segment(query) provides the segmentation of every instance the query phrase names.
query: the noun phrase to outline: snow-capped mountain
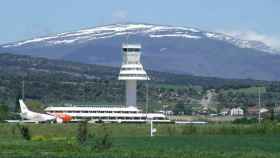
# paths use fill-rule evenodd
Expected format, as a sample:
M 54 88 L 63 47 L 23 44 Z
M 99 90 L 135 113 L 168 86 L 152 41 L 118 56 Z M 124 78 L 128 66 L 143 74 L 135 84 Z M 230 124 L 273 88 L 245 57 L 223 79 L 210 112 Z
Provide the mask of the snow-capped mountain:
M 207 38 L 229 42 L 230 43 L 241 48 L 250 48 L 276 54 L 277 50 L 270 47 L 259 41 L 248 41 L 234 38 L 234 37 L 219 33 L 209 32 L 204 31 L 194 28 L 181 27 L 169 26 L 163 26 L 147 24 L 113 24 L 115 25 L 110 25 L 80 30 L 75 32 L 71 32 L 61 33 L 53 36 L 37 38 L 32 39 L 13 43 L 4 45 L 1 47 L 5 48 L 23 46 L 27 46 L 31 44 L 42 43 L 46 45 L 55 45 L 77 43 L 81 43 L 93 40 L 116 37 L 117 36 L 123 36 L 123 35 L 127 36 L 140 34 L 145 35 L 151 38 L 162 38 L 171 37 L 197 39 Z
M 241 40 L 225 34 L 205 31 L 196 28 L 134 23 L 129 23 L 125 24 L 115 24 L 97 27 L 70 32 L 61 33 L 53 36 L 35 38 L 28 40 L 5 44 L 0 46 L 0 52 L 6 52 L 52 58 L 70 60 L 79 62 L 118 66 L 121 61 L 121 44 L 125 42 L 136 43 L 141 43 L 143 47 L 143 61 L 145 66 L 151 69 L 162 71 L 181 73 L 190 73 L 195 75 L 212 76 L 230 78 L 248 78 L 272 80 L 280 80 L 280 73 L 277 69 L 280 65 L 280 57 L 277 50 L 269 47 L 262 42 Z

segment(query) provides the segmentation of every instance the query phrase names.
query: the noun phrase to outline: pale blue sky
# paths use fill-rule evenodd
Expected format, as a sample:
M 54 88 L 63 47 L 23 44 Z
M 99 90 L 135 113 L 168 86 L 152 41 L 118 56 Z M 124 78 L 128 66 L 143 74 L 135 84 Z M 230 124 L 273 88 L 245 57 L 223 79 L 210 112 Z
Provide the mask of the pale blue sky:
M 280 0 L 188 0 L 120 0 L 36 0 L 1 0 L 0 5 L 0 43 L 22 40 L 38 36 L 43 36 L 68 31 L 75 30 L 106 24 L 121 22 L 141 22 L 157 24 L 163 24 L 196 27 L 205 30 L 229 32 L 233 34 L 239 33 L 243 36 L 251 36 L 247 38 L 259 38 L 275 44 L 280 43 Z

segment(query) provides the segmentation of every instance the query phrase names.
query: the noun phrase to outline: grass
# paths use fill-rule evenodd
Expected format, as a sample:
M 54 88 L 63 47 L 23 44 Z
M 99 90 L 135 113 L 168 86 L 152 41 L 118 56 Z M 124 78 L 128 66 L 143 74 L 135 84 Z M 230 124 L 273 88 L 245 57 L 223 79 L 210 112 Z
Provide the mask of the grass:
M 166 158 L 181 157 L 187 157 L 198 158 L 202 157 L 213 158 L 219 158 L 238 157 L 243 158 L 264 157 L 280 157 L 280 129 L 278 124 L 251 125 L 214 124 L 202 126 L 180 125 L 174 125 L 154 124 L 158 131 L 155 137 L 149 138 L 149 125 L 143 124 L 94 124 L 89 126 L 90 137 L 84 145 L 78 145 L 76 138 L 78 124 L 31 124 L 27 125 L 31 132 L 32 138 L 29 142 L 21 138 L 18 131 L 13 127 L 16 125 L 6 124 L 0 124 L 0 157 L 7 158 L 26 157 L 31 158 L 36 157 L 61 157 L 65 158 L 78 157 L 107 157 L 105 158 L 128 157 L 162 157 Z M 113 145 L 110 149 L 98 150 L 93 147 L 101 135 L 104 134 L 104 129 L 110 133 L 110 139 Z

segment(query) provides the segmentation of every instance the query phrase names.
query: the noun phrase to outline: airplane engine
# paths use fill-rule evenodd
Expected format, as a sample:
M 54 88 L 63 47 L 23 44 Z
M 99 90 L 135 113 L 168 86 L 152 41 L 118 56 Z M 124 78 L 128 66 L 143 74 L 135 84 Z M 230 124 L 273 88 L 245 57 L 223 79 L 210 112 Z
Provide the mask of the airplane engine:
M 56 121 L 57 123 L 61 123 L 70 122 L 72 120 L 72 116 L 65 114 L 61 113 L 57 113 L 52 115 L 56 116 Z
M 72 120 L 72 116 L 64 114 L 62 117 L 64 123 L 65 122 L 70 122 Z
M 57 123 L 63 123 L 63 119 L 62 119 L 59 117 L 57 117 L 56 120 Z

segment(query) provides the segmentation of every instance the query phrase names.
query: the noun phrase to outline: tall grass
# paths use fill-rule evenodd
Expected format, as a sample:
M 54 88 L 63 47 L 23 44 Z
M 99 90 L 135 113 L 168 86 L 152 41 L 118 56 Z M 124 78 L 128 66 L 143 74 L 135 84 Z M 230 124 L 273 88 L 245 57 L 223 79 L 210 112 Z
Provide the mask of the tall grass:
M 29 128 L 27 126 L 21 125 L 17 124 L 19 125 L 17 125 L 21 135 L 23 139 L 28 140 L 32 139 L 31 138 L 30 131 L 29 133 Z
M 277 123 L 269 122 L 261 124 L 240 125 L 234 124 L 220 124 L 196 125 L 154 124 L 157 129 L 156 137 L 149 138 L 149 124 L 87 124 L 87 130 L 88 138 L 83 146 L 76 142 L 77 132 L 80 126 L 79 124 L 24 124 L 30 131 L 32 138 L 30 141 L 23 141 L 20 133 L 14 124 L 0 124 L 0 157 L 10 158 L 23 157 L 33 158 L 50 157 L 63 157 L 67 158 L 76 157 L 81 157 L 85 158 L 90 157 L 106 157 L 110 158 L 125 157 L 164 157 L 168 158 L 187 157 L 198 158 L 205 157 L 209 158 L 220 157 L 238 157 L 242 158 L 249 157 L 261 157 L 265 158 L 272 157 L 280 157 L 279 147 L 280 149 L 280 128 Z
M 267 122 L 260 124 L 251 124 L 247 125 L 239 124 L 220 124 L 198 125 L 186 125 L 164 124 L 155 124 L 155 128 L 157 129 L 156 136 L 172 136 L 195 135 L 276 135 L 280 134 L 280 125 L 276 123 L 272 122 Z M 101 137 L 104 133 L 104 127 L 110 133 L 110 137 L 148 137 L 150 128 L 149 124 L 88 124 L 87 130 L 88 136 Z M 79 124 L 24 124 L 25 127 L 29 128 L 30 135 L 35 136 L 43 136 L 47 139 L 71 139 L 76 137 L 79 126 Z M 0 124 L 0 138 L 12 138 L 16 139 L 21 137 L 20 133 L 15 125 L 11 124 Z
M 84 122 L 80 122 L 79 125 L 77 132 L 77 140 L 81 146 L 82 145 L 86 142 L 86 141 L 88 138 L 88 122 L 86 121 L 82 121 Z
M 176 136 L 160 137 L 160 136 L 151 138 L 147 137 L 121 137 L 112 139 L 114 145 L 110 148 L 105 150 L 92 150 L 91 145 L 81 147 L 76 143 L 68 143 L 65 141 L 50 141 L 50 140 L 41 142 L 35 141 L 16 141 L 12 139 L 6 142 L 0 141 L 0 157 L 10 158 L 11 157 L 34 157 L 38 158 L 45 157 L 81 157 L 85 158 L 90 157 L 104 157 L 108 158 L 127 157 L 152 157 L 177 158 L 186 157 L 199 158 L 203 157 L 212 158 L 217 157 L 221 158 L 232 157 L 238 157 L 242 158 L 249 157 L 258 157 L 267 158 L 280 156 L 279 150 L 280 146 L 279 142 L 280 138 L 277 136 L 268 136 L 266 135 L 262 137 L 257 136 L 221 135 L 191 135 L 187 136 Z M 88 142 L 94 144 L 92 140 Z

